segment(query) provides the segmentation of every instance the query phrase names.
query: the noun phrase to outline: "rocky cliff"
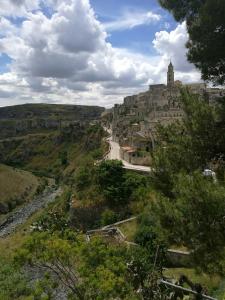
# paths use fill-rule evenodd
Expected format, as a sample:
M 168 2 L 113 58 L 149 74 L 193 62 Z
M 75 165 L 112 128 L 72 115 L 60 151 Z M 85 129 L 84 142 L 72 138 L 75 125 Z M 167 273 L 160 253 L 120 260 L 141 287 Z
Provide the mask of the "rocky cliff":
M 78 121 L 81 122 L 90 122 L 99 119 L 104 109 L 103 107 L 91 106 L 69 105 L 43 104 L 24 104 L 26 105 L 21 105 L 5 107 L 0 108 L 0 139 L 22 135 L 37 132 L 58 129 L 62 127 L 66 127 L 71 124 Z

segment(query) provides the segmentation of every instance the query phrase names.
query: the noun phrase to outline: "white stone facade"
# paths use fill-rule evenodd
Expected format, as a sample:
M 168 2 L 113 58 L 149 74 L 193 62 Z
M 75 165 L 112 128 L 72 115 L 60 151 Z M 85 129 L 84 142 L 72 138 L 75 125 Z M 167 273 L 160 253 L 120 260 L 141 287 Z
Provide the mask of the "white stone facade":
M 113 109 L 112 128 L 113 140 L 119 143 L 123 147 L 131 147 L 133 151 L 129 152 L 132 158 L 127 153 L 122 155 L 128 158 L 125 160 L 132 160 L 135 165 L 135 156 L 139 162 L 140 158 L 147 163 L 147 160 L 143 159 L 144 155 L 149 156 L 148 152 L 154 147 L 155 140 L 154 136 L 156 124 L 160 124 L 167 125 L 176 120 L 180 120 L 183 116 L 183 112 L 180 106 L 180 90 L 181 86 L 187 87 L 192 92 L 201 95 L 203 99 L 212 103 L 217 98 L 225 96 L 225 89 L 219 89 L 207 88 L 204 83 L 197 83 L 186 85 L 182 85 L 181 81 L 174 81 L 174 70 L 171 62 L 168 67 L 167 78 L 167 85 L 161 84 L 150 85 L 148 91 L 136 95 L 125 97 L 123 105 L 116 104 Z M 133 154 L 135 150 L 137 154 Z

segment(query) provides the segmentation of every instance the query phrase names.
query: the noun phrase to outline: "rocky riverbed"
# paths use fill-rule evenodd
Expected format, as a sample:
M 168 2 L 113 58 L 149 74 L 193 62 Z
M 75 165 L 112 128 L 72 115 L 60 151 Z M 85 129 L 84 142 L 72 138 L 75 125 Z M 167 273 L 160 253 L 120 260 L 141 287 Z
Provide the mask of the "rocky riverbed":
M 14 232 L 18 226 L 25 223 L 26 221 L 32 214 L 45 207 L 50 203 L 54 201 L 56 197 L 62 193 L 62 192 L 61 188 L 57 188 L 49 187 L 48 185 L 41 195 L 36 196 L 33 200 L 28 203 L 25 204 L 17 210 L 10 215 L 0 226 L 0 238 L 2 238 Z

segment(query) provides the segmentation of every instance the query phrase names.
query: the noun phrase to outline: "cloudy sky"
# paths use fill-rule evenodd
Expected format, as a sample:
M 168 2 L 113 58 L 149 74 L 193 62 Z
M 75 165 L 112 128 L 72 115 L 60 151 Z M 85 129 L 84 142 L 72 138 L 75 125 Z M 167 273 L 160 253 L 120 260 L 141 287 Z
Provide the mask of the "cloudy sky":
M 0 15 L 0 106 L 28 103 L 59 103 L 95 105 L 110 107 L 115 103 L 121 103 L 124 96 L 147 90 L 149 84 L 158 83 L 165 83 L 167 66 L 171 58 L 175 67 L 177 79 L 187 82 L 199 81 L 199 72 L 186 59 L 185 43 L 188 39 L 185 24 L 177 24 L 170 15 L 158 5 L 158 0 L 1 0 Z

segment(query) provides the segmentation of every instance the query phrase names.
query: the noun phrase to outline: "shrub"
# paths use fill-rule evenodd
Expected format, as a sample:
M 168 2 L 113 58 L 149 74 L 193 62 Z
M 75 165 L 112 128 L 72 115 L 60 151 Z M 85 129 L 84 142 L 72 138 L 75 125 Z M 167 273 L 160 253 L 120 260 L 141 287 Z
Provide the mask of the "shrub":
M 117 213 L 109 209 L 107 209 L 102 213 L 101 218 L 101 225 L 103 226 L 107 225 L 112 224 L 118 221 L 118 217 Z

